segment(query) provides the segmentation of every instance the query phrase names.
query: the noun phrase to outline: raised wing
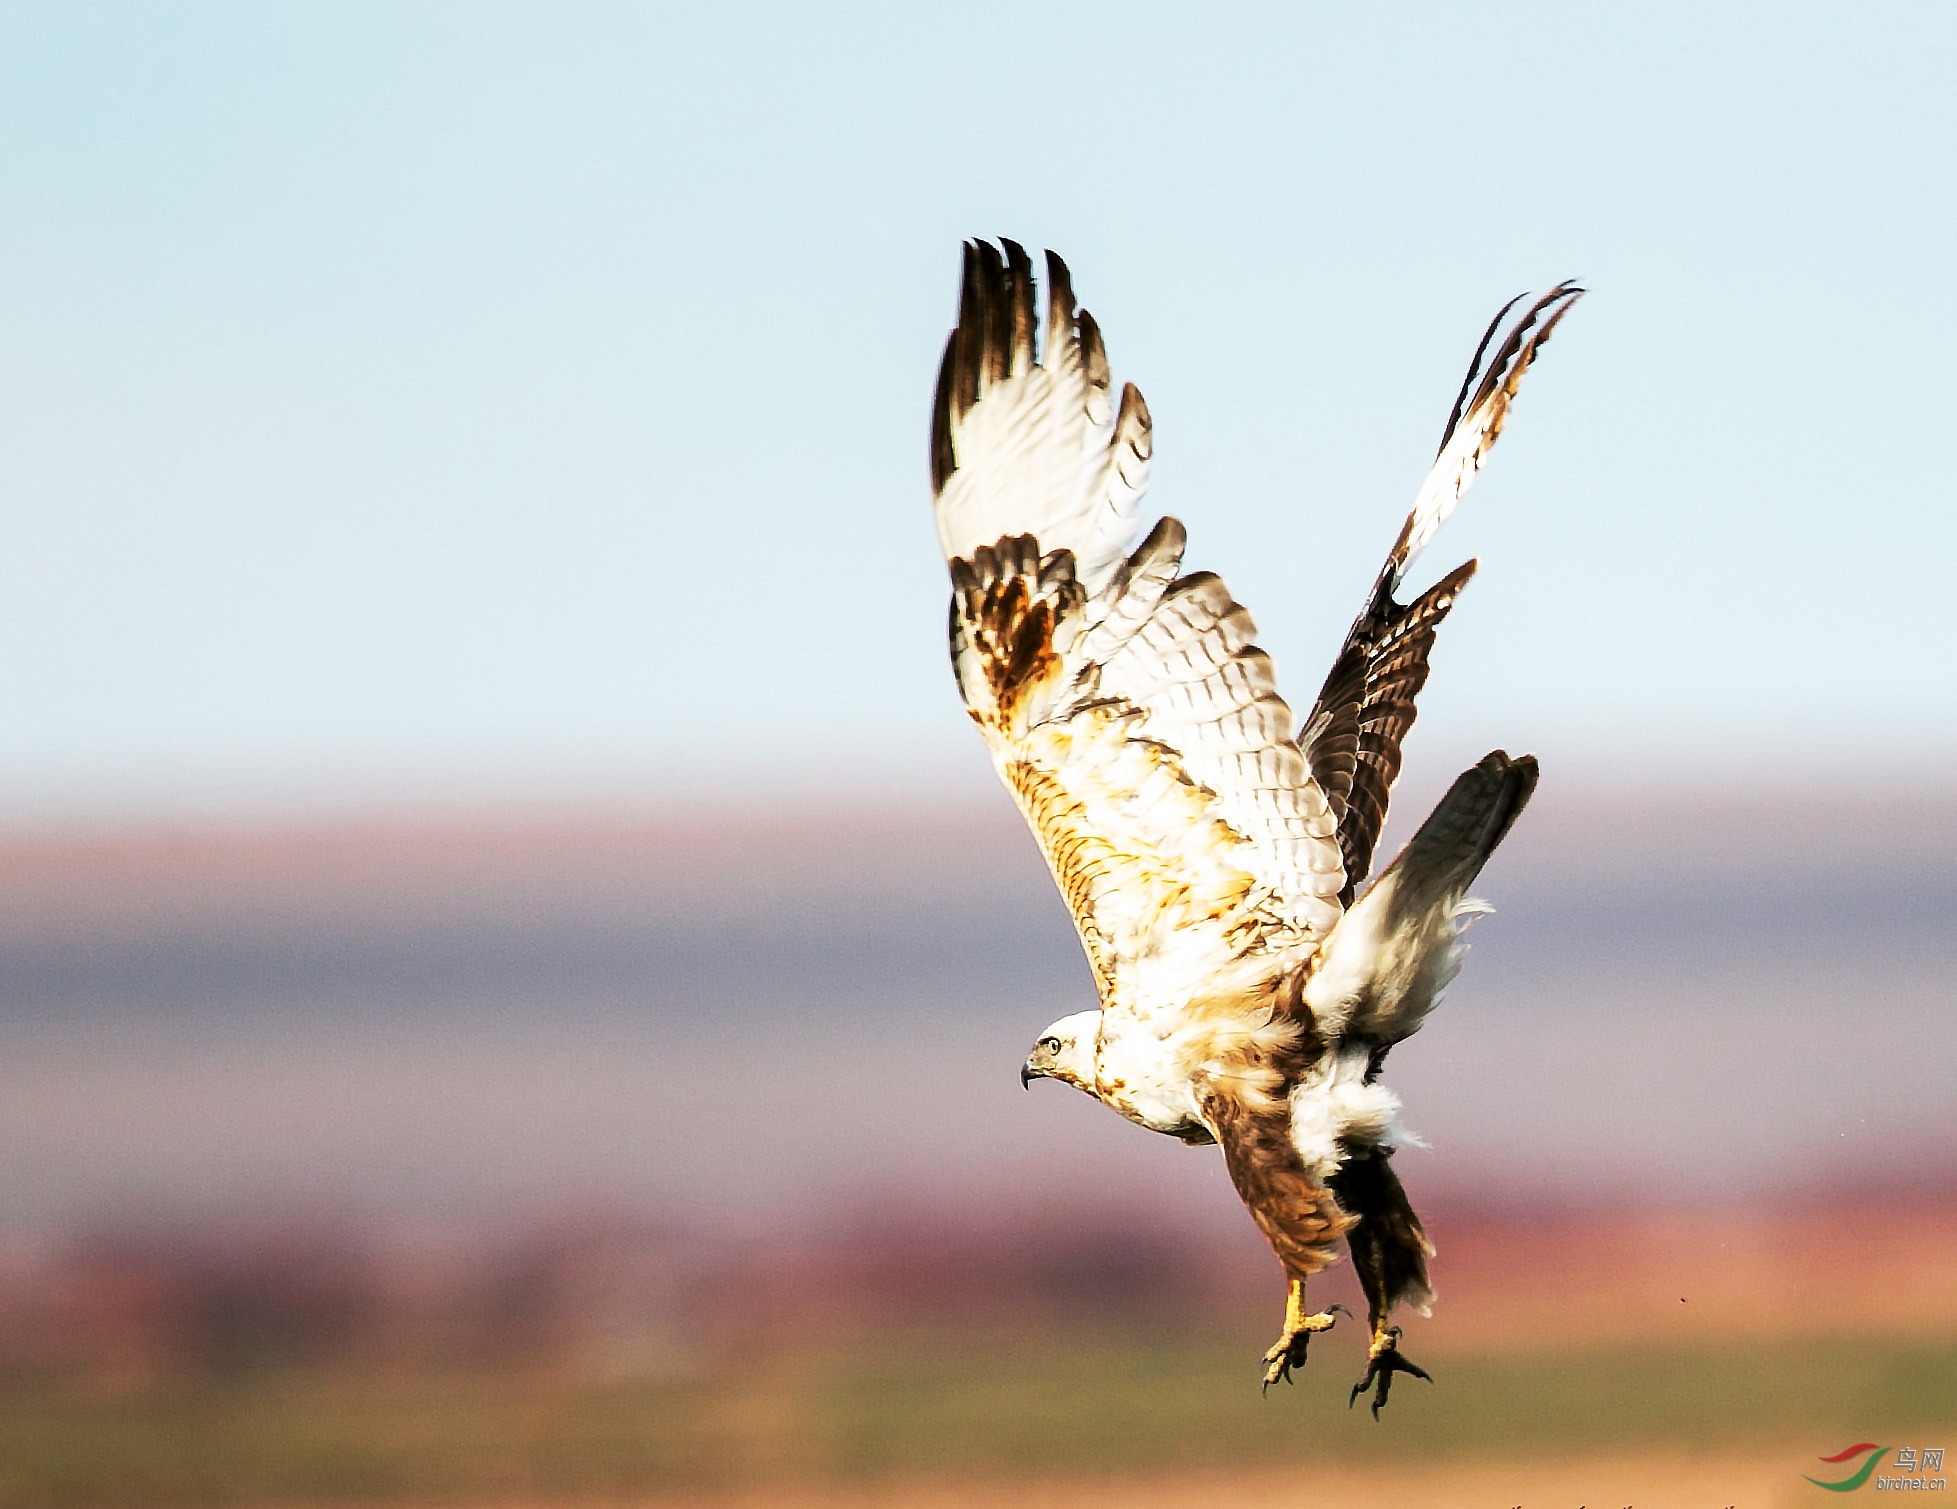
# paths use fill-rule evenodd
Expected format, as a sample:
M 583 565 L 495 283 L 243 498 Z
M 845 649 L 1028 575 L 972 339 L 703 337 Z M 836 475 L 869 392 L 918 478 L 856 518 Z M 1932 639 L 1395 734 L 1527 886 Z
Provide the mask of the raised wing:
M 1314 775 L 1340 818 L 1338 837 L 1347 881 L 1340 900 L 1347 906 L 1368 873 L 1400 765 L 1402 743 L 1416 716 L 1415 699 L 1425 683 L 1436 629 L 1477 567 L 1473 560 L 1456 569 L 1408 605 L 1394 599 L 1407 571 L 1464 495 L 1496 440 L 1535 354 L 1585 289 L 1567 281 L 1537 298 L 1512 320 L 1521 296 L 1500 309 L 1480 342 L 1447 423 L 1440 450 L 1363 609 L 1350 630 L 1301 735 Z
M 1035 360 L 1031 281 L 1025 254 L 1008 241 L 1004 258 L 987 246 L 967 247 L 959 322 L 947 345 L 932 429 L 939 529 L 952 573 L 951 654 L 966 704 L 1047 858 L 1094 969 L 1105 1009 L 1149 1016 L 1266 982 L 1289 954 L 1303 958 L 1337 921 L 1343 878 L 1332 810 L 1310 773 L 1249 615 L 1214 574 L 1181 575 L 1184 529 L 1166 517 L 1128 554 L 1149 449 L 1147 409 L 1131 385 L 1117 410 L 1107 403 L 1107 364 L 1090 318 L 1074 310 L 1064 264 L 1050 256 L 1045 361 Z
M 933 406 L 931 457 L 937 522 L 946 560 L 970 559 L 974 550 L 1009 535 L 1032 534 L 1044 549 L 1072 551 L 1077 579 L 1091 589 L 1101 586 L 1133 542 L 1152 449 L 1151 420 L 1138 388 L 1125 384 L 1118 411 L 1110 404 L 1110 375 L 1102 339 L 1092 316 L 1075 306 L 1068 269 L 1058 256 L 1048 253 L 1046 348 L 1036 361 L 1035 291 L 1030 261 L 1019 245 L 1007 239 L 1004 256 L 987 242 L 966 244 L 959 322 L 946 344 Z

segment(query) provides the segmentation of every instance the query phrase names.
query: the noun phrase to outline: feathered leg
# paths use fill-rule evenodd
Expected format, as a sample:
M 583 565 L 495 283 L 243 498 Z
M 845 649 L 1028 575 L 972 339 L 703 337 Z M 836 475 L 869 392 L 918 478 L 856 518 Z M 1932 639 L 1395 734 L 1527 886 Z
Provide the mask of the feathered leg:
M 1289 1379 L 1292 1368 L 1303 1366 L 1310 1337 L 1331 1327 L 1337 1314 L 1350 1314 L 1339 1305 L 1317 1314 L 1307 1312 L 1305 1282 L 1335 1260 L 1337 1239 L 1352 1227 L 1352 1219 L 1340 1207 L 1329 1188 L 1304 1166 L 1290 1132 L 1288 1107 L 1269 1096 L 1248 1097 L 1228 1082 L 1208 1088 L 1201 1102 L 1207 1122 L 1221 1146 L 1229 1174 L 1250 1213 L 1284 1268 L 1288 1286 L 1284 1330 L 1264 1356 L 1264 1388 Z
M 1388 1400 L 1392 1375 L 1402 1371 L 1431 1382 L 1430 1374 L 1399 1354 L 1400 1328 L 1388 1323 L 1393 1309 L 1400 1303 L 1426 1304 L 1431 1298 L 1425 1260 L 1433 1252 L 1389 1162 L 1390 1148 L 1354 1147 L 1331 1183 L 1343 1208 L 1360 1219 L 1347 1238 L 1356 1271 L 1368 1302 L 1370 1339 L 1366 1372 L 1352 1388 L 1349 1405 L 1378 1383 L 1371 1410 L 1375 1420 Z

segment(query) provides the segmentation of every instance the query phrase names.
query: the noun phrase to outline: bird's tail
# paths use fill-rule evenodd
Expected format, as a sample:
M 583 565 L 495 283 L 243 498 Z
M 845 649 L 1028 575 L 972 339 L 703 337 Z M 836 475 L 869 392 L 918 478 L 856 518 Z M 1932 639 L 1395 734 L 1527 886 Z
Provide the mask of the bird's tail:
M 1513 758 L 1497 749 L 1458 777 L 1395 862 L 1396 867 L 1420 878 L 1422 890 L 1461 893 L 1472 884 L 1530 799 L 1539 778 L 1538 762 L 1532 755 Z
M 1415 1031 L 1457 972 L 1464 949 L 1458 938 L 1466 919 L 1487 908 L 1468 900 L 1465 894 L 1528 800 L 1537 782 L 1538 764 L 1531 755 L 1515 759 L 1497 750 L 1459 776 L 1404 849 L 1337 924 L 1306 983 L 1304 1000 L 1321 1034 L 1355 1033 L 1384 1045 L 1396 1042 Z

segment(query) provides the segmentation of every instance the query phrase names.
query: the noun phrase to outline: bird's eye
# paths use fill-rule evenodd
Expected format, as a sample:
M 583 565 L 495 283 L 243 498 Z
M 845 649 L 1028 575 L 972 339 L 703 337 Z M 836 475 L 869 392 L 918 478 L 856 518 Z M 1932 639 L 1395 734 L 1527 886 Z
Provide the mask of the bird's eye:
M 1041 1040 L 1039 1046 L 1050 1054 L 1056 1054 L 1060 1051 L 1061 1043 L 1057 1038 L 1049 1036 Z

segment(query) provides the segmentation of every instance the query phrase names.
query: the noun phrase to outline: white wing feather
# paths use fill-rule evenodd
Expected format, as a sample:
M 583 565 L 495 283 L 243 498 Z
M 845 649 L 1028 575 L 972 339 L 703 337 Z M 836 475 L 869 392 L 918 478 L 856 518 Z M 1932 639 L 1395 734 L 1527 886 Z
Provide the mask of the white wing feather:
M 1099 588 L 1132 545 L 1152 451 L 1151 419 L 1137 389 L 1126 387 L 1118 411 L 1110 400 L 1109 373 L 1098 329 L 1087 312 L 1076 309 L 1065 264 L 1056 256 L 1047 257 L 1049 301 L 1044 359 L 1034 361 L 1031 265 L 1021 248 L 1008 240 L 1005 259 L 987 243 L 966 246 L 966 302 L 1006 299 L 1010 323 L 997 318 L 955 331 L 946 353 L 947 373 L 960 364 L 960 341 L 978 346 L 960 370 L 968 378 L 963 391 L 949 391 L 941 378 L 940 411 L 933 428 L 937 523 L 946 559 L 970 558 L 974 550 L 1006 536 L 1033 534 L 1044 549 L 1073 551 L 1077 578 L 1091 590 Z
M 1311 775 L 1250 616 L 1214 574 L 1178 575 L 1185 537 L 1179 522 L 1164 518 L 1132 554 L 1126 553 L 1146 476 L 1147 409 L 1131 385 L 1113 424 L 1097 424 L 1093 395 L 1107 393 L 1106 361 L 1090 317 L 1074 309 L 1063 264 L 1052 257 L 1047 366 L 1032 364 L 1025 255 L 1008 242 L 1006 254 L 968 247 L 965 296 L 941 377 L 933 449 L 940 535 L 953 570 L 953 657 L 967 705 L 1044 850 L 1095 967 L 1106 1008 L 1147 1016 L 1268 982 L 1336 924 L 1343 878 L 1334 815 Z
M 1413 561 L 1437 533 L 1469 487 L 1496 442 L 1521 383 L 1538 350 L 1584 290 L 1570 281 L 1535 299 L 1504 332 L 1504 323 L 1525 295 L 1511 300 L 1499 311 L 1485 333 L 1462 386 L 1436 458 L 1424 480 L 1388 564 L 1396 585 Z M 1492 345 L 1496 348 L 1484 374 L 1483 366 Z

